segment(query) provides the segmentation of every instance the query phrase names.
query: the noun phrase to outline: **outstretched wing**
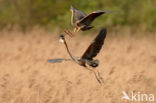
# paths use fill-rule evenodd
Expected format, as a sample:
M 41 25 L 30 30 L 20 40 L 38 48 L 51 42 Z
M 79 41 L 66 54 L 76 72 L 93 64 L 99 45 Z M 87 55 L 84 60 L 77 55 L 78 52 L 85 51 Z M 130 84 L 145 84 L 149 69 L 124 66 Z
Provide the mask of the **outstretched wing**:
M 73 4 L 72 3 L 71 8 L 74 12 L 74 15 L 73 13 L 75 20 L 75 21 L 79 20 L 85 17 L 86 15 L 86 14 L 79 10 L 74 8 Z
M 79 20 L 80 20 L 86 16 L 86 14 L 85 14 L 81 11 L 77 9 L 74 9 L 74 16 L 76 21 Z
M 112 13 L 112 11 L 97 11 L 93 12 L 89 14 L 83 18 L 79 21 L 78 20 L 77 25 L 85 24 L 86 25 L 90 25 L 95 19 L 96 18 L 101 15 L 105 13 Z
M 92 60 L 92 58 L 94 58 L 100 51 L 104 43 L 104 41 L 106 37 L 107 32 L 106 28 L 102 28 L 99 33 L 96 37 L 92 42 L 81 58 L 82 59 L 88 59 Z
M 59 58 L 55 59 L 48 59 L 48 62 L 51 63 L 61 63 L 63 61 L 68 61 L 72 59 Z

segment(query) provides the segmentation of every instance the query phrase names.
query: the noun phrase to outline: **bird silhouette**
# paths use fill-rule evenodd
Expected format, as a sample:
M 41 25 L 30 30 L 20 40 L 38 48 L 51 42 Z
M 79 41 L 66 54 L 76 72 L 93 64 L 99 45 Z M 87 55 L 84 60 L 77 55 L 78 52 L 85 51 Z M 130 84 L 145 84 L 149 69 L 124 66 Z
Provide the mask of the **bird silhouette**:
M 91 26 L 91 24 L 96 18 L 105 13 L 112 13 L 112 11 L 102 11 L 104 10 L 95 11 L 87 15 L 81 11 L 73 7 L 75 6 L 71 5 L 70 10 L 72 12 L 71 19 L 71 23 L 74 28 L 74 32 L 77 32 L 81 30 L 84 31 L 88 30 L 93 28 L 95 26 Z
M 48 62 L 53 63 L 61 63 L 63 61 L 67 61 L 71 60 L 80 65 L 81 66 L 85 67 L 86 69 L 91 71 L 95 73 L 94 74 L 97 80 L 100 84 L 103 83 L 102 76 L 101 78 L 100 74 L 97 69 L 95 69 L 99 64 L 99 60 L 95 59 L 96 60 L 92 59 L 97 56 L 97 55 L 100 51 L 104 43 L 104 41 L 106 37 L 107 32 L 106 28 L 102 28 L 98 34 L 89 46 L 82 56 L 79 58 L 72 55 L 69 49 L 66 41 L 65 38 L 64 34 L 61 34 L 60 37 L 60 42 L 63 42 L 69 55 L 71 59 L 60 58 L 56 59 L 49 59 Z

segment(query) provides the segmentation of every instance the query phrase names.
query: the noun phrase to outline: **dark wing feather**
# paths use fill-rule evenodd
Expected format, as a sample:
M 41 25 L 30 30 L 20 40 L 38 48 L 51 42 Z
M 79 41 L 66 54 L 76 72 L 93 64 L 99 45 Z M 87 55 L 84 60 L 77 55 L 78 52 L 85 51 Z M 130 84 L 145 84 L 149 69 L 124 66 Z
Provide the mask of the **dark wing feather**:
M 61 63 L 63 61 L 67 61 L 71 59 L 58 58 L 59 59 L 48 59 L 48 62 L 51 63 Z
M 107 33 L 106 28 L 102 28 L 104 29 L 101 29 L 99 33 L 90 45 L 81 58 L 82 59 L 87 59 L 92 60 L 92 58 L 94 58 L 100 51 L 104 43 L 105 37 L 106 39 L 106 35 Z
M 79 21 L 78 20 L 77 25 L 83 25 L 81 24 L 90 25 L 94 20 L 94 19 L 101 15 L 105 13 L 111 13 L 111 11 L 95 11 L 97 12 L 93 12 L 89 14 L 83 18 Z
M 74 7 L 73 3 L 70 8 L 70 9 L 74 11 L 74 14 L 73 15 L 75 19 L 75 21 L 79 20 L 85 17 L 86 15 L 86 14 L 79 10 L 74 8 Z
M 74 16 L 76 21 L 79 20 L 80 20 L 86 16 L 86 14 L 81 11 L 77 9 L 74 9 Z

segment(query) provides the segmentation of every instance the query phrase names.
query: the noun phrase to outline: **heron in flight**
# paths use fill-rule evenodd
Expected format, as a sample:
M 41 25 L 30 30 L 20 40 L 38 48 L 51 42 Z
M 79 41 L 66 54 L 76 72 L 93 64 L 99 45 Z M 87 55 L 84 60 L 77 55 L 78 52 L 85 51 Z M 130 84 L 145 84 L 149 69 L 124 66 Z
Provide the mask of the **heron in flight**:
M 95 11 L 87 15 L 81 11 L 77 9 L 74 8 L 72 4 L 70 10 L 72 12 L 71 19 L 71 23 L 74 28 L 74 32 L 77 32 L 81 30 L 84 31 L 88 30 L 93 28 L 95 26 L 91 26 L 91 24 L 96 18 L 105 13 L 112 13 L 112 11 L 105 11 L 99 10 L 101 11 Z
M 64 61 L 74 60 L 73 61 L 81 66 L 82 66 L 91 71 L 95 73 L 94 74 L 97 80 L 100 84 L 104 82 L 103 81 L 100 75 L 100 74 L 97 69 L 95 69 L 99 64 L 99 60 L 96 59 L 96 60 L 92 58 L 96 57 L 96 56 L 100 51 L 104 43 L 104 41 L 106 37 L 107 32 L 106 28 L 102 28 L 96 37 L 89 46 L 82 56 L 83 57 L 78 58 L 78 57 L 73 56 L 69 50 L 67 43 L 65 39 L 65 37 L 62 33 L 60 36 L 60 41 L 64 43 L 64 44 L 71 59 L 60 58 L 58 59 L 49 59 L 48 61 L 51 63 L 56 63 Z

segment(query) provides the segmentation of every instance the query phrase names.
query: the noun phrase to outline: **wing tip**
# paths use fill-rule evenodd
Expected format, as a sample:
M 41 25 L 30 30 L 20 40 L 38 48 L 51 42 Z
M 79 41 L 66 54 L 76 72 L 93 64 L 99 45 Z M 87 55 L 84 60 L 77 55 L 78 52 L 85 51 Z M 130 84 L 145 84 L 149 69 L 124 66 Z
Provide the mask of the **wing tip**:
M 102 27 L 104 28 L 101 28 L 100 33 L 101 35 L 101 33 L 105 35 L 106 37 L 107 31 L 106 27 Z

